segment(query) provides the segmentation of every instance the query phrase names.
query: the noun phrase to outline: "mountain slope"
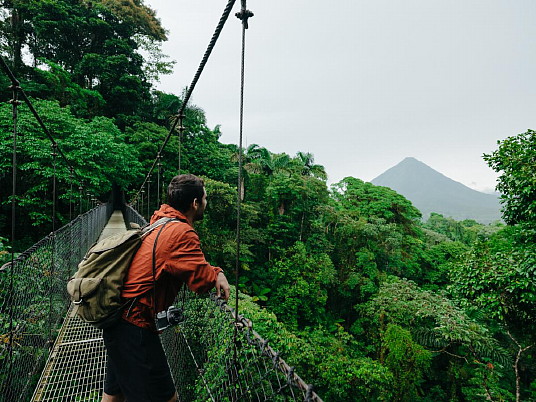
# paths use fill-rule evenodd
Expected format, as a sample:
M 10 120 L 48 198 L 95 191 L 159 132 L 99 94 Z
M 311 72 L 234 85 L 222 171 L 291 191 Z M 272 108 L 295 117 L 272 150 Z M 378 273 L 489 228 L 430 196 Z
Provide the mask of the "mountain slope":
M 388 187 L 403 195 L 413 203 L 423 214 L 423 219 L 428 219 L 432 211 L 458 220 L 473 219 L 482 223 L 490 223 L 501 219 L 499 199 L 497 195 L 481 193 L 447 177 L 414 158 L 409 157 L 372 180 L 372 184 Z

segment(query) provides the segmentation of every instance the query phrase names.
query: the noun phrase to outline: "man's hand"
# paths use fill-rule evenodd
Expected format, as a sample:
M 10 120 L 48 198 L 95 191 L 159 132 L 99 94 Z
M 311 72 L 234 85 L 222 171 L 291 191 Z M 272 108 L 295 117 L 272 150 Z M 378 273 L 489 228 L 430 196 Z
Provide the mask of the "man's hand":
M 219 272 L 216 282 L 215 286 L 217 293 L 217 297 L 221 298 L 227 301 L 229 299 L 230 293 L 230 287 L 228 282 L 223 272 Z

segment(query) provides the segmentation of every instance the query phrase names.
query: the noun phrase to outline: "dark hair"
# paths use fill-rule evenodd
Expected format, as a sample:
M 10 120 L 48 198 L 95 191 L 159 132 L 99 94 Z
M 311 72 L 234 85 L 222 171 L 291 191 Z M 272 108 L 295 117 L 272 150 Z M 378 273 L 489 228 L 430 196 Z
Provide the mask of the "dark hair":
M 188 211 L 192 203 L 197 198 L 200 202 L 204 194 L 204 181 L 196 176 L 191 174 L 183 174 L 173 177 L 168 187 L 168 204 L 172 207 L 184 213 Z

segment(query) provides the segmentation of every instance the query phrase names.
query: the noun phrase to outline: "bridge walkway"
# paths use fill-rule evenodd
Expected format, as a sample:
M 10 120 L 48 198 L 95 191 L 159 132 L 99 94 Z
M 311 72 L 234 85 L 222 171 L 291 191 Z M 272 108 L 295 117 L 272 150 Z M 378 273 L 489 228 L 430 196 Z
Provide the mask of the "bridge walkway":
M 75 313 L 71 304 L 53 347 L 31 401 L 100 401 L 105 374 L 106 356 L 102 336 L 102 331 L 82 321 Z M 100 240 L 114 234 L 123 232 L 127 230 L 121 211 L 114 211 L 99 238 Z

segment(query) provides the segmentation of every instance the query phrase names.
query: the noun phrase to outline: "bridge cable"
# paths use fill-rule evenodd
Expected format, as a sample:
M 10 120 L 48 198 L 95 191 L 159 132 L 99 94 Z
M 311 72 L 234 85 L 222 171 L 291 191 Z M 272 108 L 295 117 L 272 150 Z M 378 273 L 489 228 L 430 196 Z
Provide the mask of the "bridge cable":
M 150 173 L 148 176 L 147 185 L 147 216 L 150 217 L 149 212 L 150 214 L 150 183 L 152 182 Z
M 237 362 L 237 348 L 238 341 L 237 341 L 239 321 L 239 292 L 238 294 L 241 253 L 241 204 L 243 193 L 242 173 L 243 163 L 243 123 L 245 74 L 245 33 L 248 28 L 248 20 L 254 14 L 246 8 L 246 0 L 241 0 L 241 11 L 235 14 L 242 22 L 242 37 L 241 60 L 240 104 L 239 127 L 239 144 L 238 148 L 239 152 L 238 165 L 237 206 L 236 229 L 236 239 L 235 294 L 235 320 L 233 340 L 234 346 L 234 361 Z
M 162 170 L 162 163 L 161 161 L 162 157 L 160 153 L 158 153 L 157 157 L 158 161 L 157 166 L 158 169 L 157 174 L 157 207 L 159 207 L 161 198 L 161 194 L 162 190 L 161 188 Z
M 69 222 L 73 221 L 72 220 L 73 209 L 72 200 L 73 191 L 74 179 L 74 169 L 71 167 L 69 167 L 70 172 L 69 176 L 70 182 L 69 203 Z
M 178 130 L 179 131 L 178 136 L 178 173 L 180 176 L 181 172 L 182 154 L 182 142 L 183 134 L 186 128 L 185 127 L 183 123 L 185 116 L 184 114 L 179 114 L 178 119 L 179 119 L 179 123 Z
M 201 61 L 197 71 L 183 99 L 182 104 L 166 137 L 157 154 L 162 154 L 162 153 L 179 123 L 181 123 L 180 127 L 182 127 L 182 121 L 187 104 L 203 71 L 222 30 L 233 7 L 236 0 L 229 0 L 225 8 L 207 48 Z M 148 174 L 145 179 L 140 188 L 134 197 L 132 203 L 135 202 L 145 186 L 148 177 L 153 171 L 157 163 L 158 159 L 157 157 L 153 162 Z
M 13 355 L 14 330 L 13 326 L 14 304 L 14 274 L 15 264 L 14 259 L 16 235 L 15 229 L 16 225 L 16 205 L 17 165 L 17 135 L 18 113 L 18 106 L 21 103 L 18 98 L 20 87 L 18 80 L 12 78 L 12 85 L 9 87 L 12 91 L 12 98 L 9 102 L 12 106 L 13 137 L 12 152 L 12 185 L 11 208 L 11 263 L 9 289 L 10 298 L 9 296 L 10 303 L 9 308 L 10 312 L 9 316 L 9 342 L 8 346 L 9 354 L 8 389 L 10 386 L 12 377 Z
M 52 150 L 51 152 L 53 169 L 52 190 L 52 231 L 50 235 L 51 237 L 52 250 L 51 255 L 51 265 L 49 271 L 49 324 L 49 342 L 52 342 L 52 328 L 53 326 L 52 321 L 53 299 L 53 277 L 55 269 L 56 233 L 55 234 L 56 227 L 55 223 L 56 219 L 56 200 L 57 196 L 56 191 L 56 182 L 57 166 L 58 146 L 54 141 L 51 146 Z
M 81 216 L 83 208 L 82 204 L 83 186 L 81 185 L 80 184 L 78 188 L 79 190 L 79 213 Z

